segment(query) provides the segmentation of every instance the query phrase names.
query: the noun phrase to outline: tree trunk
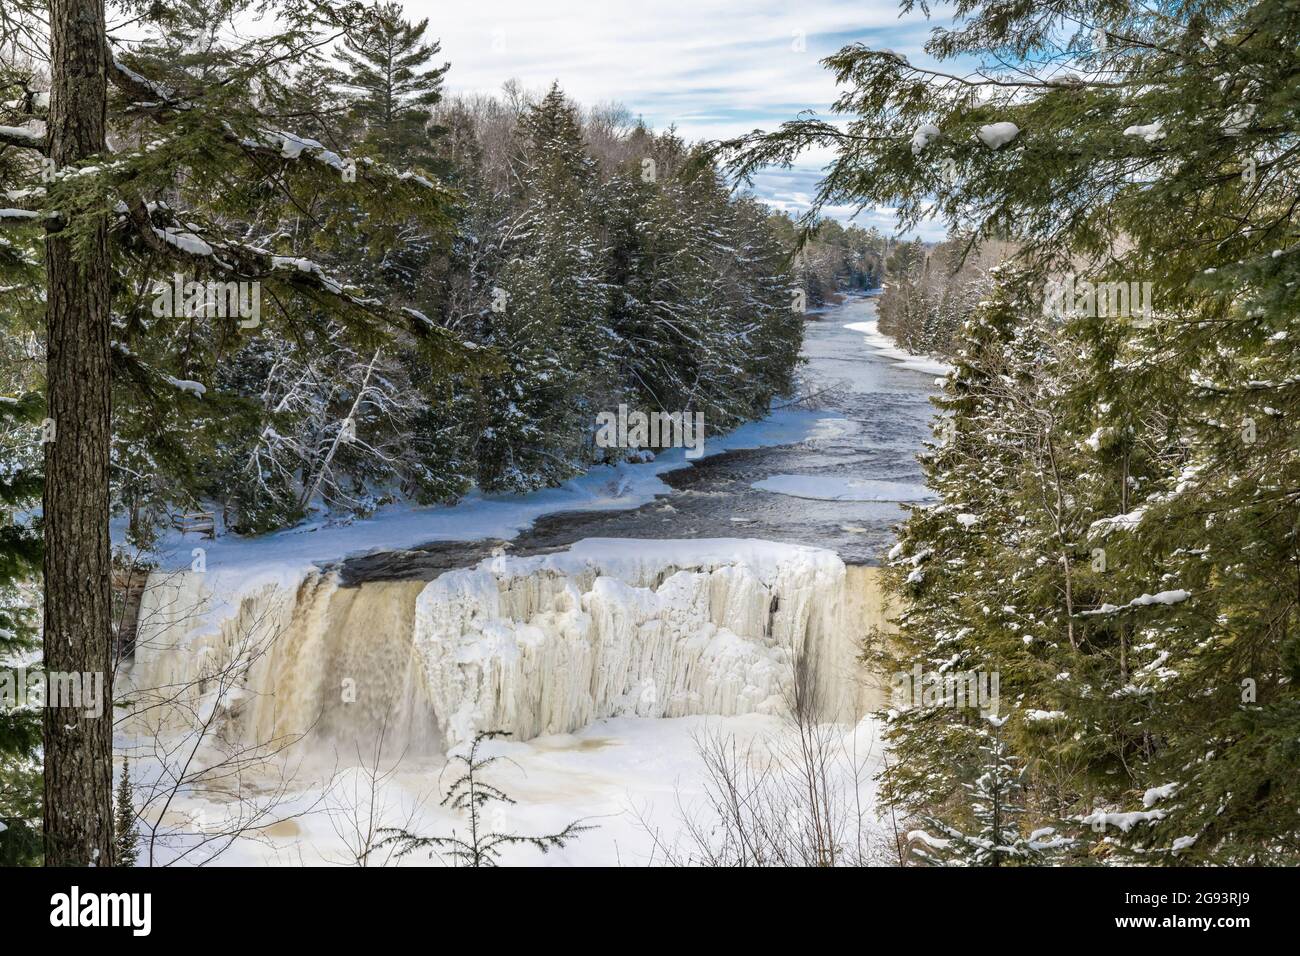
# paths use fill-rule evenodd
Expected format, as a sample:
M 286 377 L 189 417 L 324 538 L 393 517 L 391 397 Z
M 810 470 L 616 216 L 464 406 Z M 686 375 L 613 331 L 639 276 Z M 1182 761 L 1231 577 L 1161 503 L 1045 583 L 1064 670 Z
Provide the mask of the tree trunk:
M 111 414 L 110 373 L 110 313 L 106 218 L 100 216 L 85 227 L 91 230 L 84 248 L 74 253 L 72 242 L 54 226 L 47 238 L 47 394 L 54 439 L 45 445 L 44 665 L 48 674 L 78 674 L 83 688 L 88 681 L 102 681 L 98 707 L 49 696 L 44 717 L 45 860 L 47 865 L 113 865 L 112 762 L 111 570 L 108 515 Z M 105 151 L 106 47 L 103 0 L 54 0 L 50 5 L 52 88 L 48 135 L 55 170 Z

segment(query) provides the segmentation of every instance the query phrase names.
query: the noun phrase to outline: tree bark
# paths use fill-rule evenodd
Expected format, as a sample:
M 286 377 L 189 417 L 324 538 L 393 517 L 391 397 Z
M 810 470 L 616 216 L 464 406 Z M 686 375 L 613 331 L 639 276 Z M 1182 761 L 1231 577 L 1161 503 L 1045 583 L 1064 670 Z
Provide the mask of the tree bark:
M 89 230 L 87 241 L 75 253 L 71 238 L 56 225 L 47 236 L 47 397 L 54 438 L 45 445 L 44 665 L 47 674 L 78 674 L 82 682 L 101 680 L 98 716 L 84 698 L 74 706 L 50 693 L 44 715 L 45 860 L 47 865 L 113 865 L 112 760 L 111 566 L 108 517 L 111 420 L 110 363 L 110 312 L 106 217 L 100 216 L 76 228 Z M 106 151 L 106 42 L 103 0 L 54 0 L 50 5 L 52 92 L 48 127 L 49 155 L 56 169 Z

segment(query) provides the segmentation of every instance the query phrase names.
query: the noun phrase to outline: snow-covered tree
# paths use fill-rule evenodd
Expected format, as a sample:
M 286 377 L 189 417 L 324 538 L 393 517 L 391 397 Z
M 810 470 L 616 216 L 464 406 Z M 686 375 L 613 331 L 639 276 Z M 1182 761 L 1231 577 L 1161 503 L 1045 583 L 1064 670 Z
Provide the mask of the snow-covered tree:
M 975 732 L 979 743 L 975 778 L 964 783 L 965 802 L 970 808 L 969 828 L 960 828 L 937 818 L 925 818 L 923 828 L 907 834 L 913 855 L 927 865 L 967 866 L 1043 865 L 1058 850 L 1068 845 L 1068 838 L 1057 836 L 1054 827 L 1045 827 L 1026 833 L 1022 825 L 1025 769 L 1017 758 L 1011 755 L 1000 732 L 1007 718 L 988 714 Z

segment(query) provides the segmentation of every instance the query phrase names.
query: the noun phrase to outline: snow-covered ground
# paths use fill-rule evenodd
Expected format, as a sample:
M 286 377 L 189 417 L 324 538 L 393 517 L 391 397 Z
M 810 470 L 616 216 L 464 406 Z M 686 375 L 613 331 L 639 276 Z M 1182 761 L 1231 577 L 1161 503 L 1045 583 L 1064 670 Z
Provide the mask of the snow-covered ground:
M 485 824 L 494 831 L 537 835 L 556 832 L 577 819 L 593 827 L 564 848 L 543 854 L 529 846 L 506 847 L 501 861 L 504 865 L 603 866 L 646 866 L 665 862 L 664 845 L 686 859 L 695 853 L 683 820 L 709 820 L 708 781 L 696 742 L 709 737 L 734 740 L 739 753 L 751 752 L 756 765 L 768 759 L 790 731 L 781 718 L 748 714 L 740 717 L 605 718 L 574 734 L 539 737 L 527 742 L 500 740 L 488 744 L 483 752 L 504 757 L 485 771 L 485 778 L 518 801 L 513 805 L 491 804 L 485 812 Z M 269 814 L 261 831 L 235 843 L 215 861 L 223 865 L 341 865 L 351 863 L 359 826 L 369 826 L 372 807 L 375 827 L 400 827 L 425 835 L 465 835 L 465 817 L 439 806 L 442 790 L 452 779 L 439 760 L 422 765 L 407 761 L 372 794 L 368 775 L 359 768 L 339 769 L 325 786 L 315 783 L 298 788 Z M 867 717 L 856 728 L 844 727 L 833 731 L 835 792 L 844 839 L 858 843 L 858 799 L 864 809 L 874 806 L 874 776 L 881 764 L 882 749 L 875 720 Z M 234 805 L 229 799 L 189 799 L 168 810 L 167 827 L 213 836 L 221 830 Z M 872 859 L 886 863 L 893 848 L 886 826 L 869 812 L 862 820 L 862 842 Z M 369 865 L 443 865 L 443 861 L 419 851 L 397 862 L 386 848 L 374 854 Z M 314 774 L 330 775 L 331 767 L 298 767 L 304 780 Z M 175 858 L 175 847 L 159 848 L 159 863 Z M 197 835 L 180 844 L 194 846 Z
M 798 660 L 807 661 L 811 692 L 833 743 L 836 799 L 854 813 L 852 829 L 875 832 L 873 777 L 879 757 L 870 689 L 857 664 L 857 639 L 882 620 L 873 568 L 849 570 L 833 552 L 804 546 L 742 539 L 647 540 L 591 538 L 553 555 L 492 557 L 429 581 L 382 581 L 341 588 L 336 575 L 313 570 L 285 585 L 256 572 L 243 592 L 212 591 L 208 574 L 161 573 L 145 595 L 134 660 L 121 686 L 142 711 L 120 726 L 117 749 L 130 755 L 148 833 L 156 823 L 164 834 L 161 861 L 198 845 L 183 862 L 203 862 L 228 828 L 247 830 L 217 862 L 337 863 L 359 815 L 421 832 L 444 834 L 464 825 L 464 817 L 436 806 L 448 781 L 443 756 L 464 748 L 477 730 L 510 729 L 519 739 L 491 744 L 508 759 L 494 765 L 490 779 L 519 802 L 494 809 L 493 829 L 545 833 L 579 816 L 601 826 L 549 862 L 607 864 L 653 862 L 657 839 L 676 845 L 688 838 L 684 819 L 706 818 L 704 761 L 691 736 L 706 732 L 735 739 L 745 765 L 756 766 L 790 744 L 789 707 Z M 381 780 L 372 795 L 365 769 L 382 735 Z M 188 779 L 173 800 L 166 781 Z M 293 745 L 265 760 L 278 741 Z
M 862 322 L 846 324 L 845 328 L 862 333 L 869 347 L 882 356 L 889 359 L 899 366 L 920 372 L 940 376 L 948 375 L 953 366 L 928 356 L 914 355 L 903 350 L 888 336 L 878 330 L 878 320 L 872 319 Z

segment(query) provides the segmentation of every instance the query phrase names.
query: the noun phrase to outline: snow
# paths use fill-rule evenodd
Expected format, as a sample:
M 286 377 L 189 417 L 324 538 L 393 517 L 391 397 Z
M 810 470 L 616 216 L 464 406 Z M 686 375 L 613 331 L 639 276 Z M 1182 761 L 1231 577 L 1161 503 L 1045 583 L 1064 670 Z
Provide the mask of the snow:
M 1136 529 L 1141 522 L 1147 509 L 1147 505 L 1142 505 L 1127 513 L 1094 521 L 1089 528 L 1089 534 L 1104 536 L 1113 531 L 1131 531 Z
M 1129 126 L 1123 131 L 1123 135 L 1141 137 L 1146 143 L 1153 143 L 1166 137 L 1161 120 L 1150 124 Z
M 12 140 L 19 139 L 28 141 L 34 146 L 40 144 L 44 137 L 44 131 L 21 127 L 16 127 L 0 125 L 0 136 Z
M 0 219 L 35 219 L 39 217 L 39 213 L 29 210 L 17 208 L 0 208 Z
M 501 863 L 507 866 L 639 866 L 664 864 L 657 840 L 685 851 L 682 818 L 708 816 L 707 781 L 695 741 L 709 734 L 735 740 L 738 751 L 765 755 L 785 749 L 786 722 L 774 716 L 749 715 L 741 717 L 690 717 L 671 719 L 610 718 L 573 734 L 554 735 L 523 742 L 507 739 L 490 742 L 484 753 L 501 756 L 485 777 L 517 801 L 514 805 L 489 804 L 484 813 L 490 829 L 551 834 L 577 818 L 595 827 L 564 848 L 543 854 L 529 847 L 506 847 Z M 347 815 L 356 811 L 367 817 L 371 808 L 367 799 L 352 803 L 353 782 L 364 796 L 369 781 L 354 768 L 339 772 L 333 794 L 324 783 L 306 783 L 269 816 L 279 822 L 238 841 L 215 864 L 225 866 L 335 866 L 349 858 L 336 824 L 347 833 Z M 408 762 L 382 784 L 374 802 L 377 826 L 408 826 L 422 834 L 464 833 L 465 817 L 438 805 L 449 776 L 441 759 L 424 763 Z M 191 843 L 204 831 L 218 832 L 241 805 L 191 794 L 172 805 L 163 830 L 176 829 Z M 877 723 L 866 717 L 859 726 L 842 730 L 843 750 L 862 764 L 857 783 L 865 806 L 875 805 L 874 775 L 882 762 Z M 869 844 L 882 849 L 883 860 L 892 849 L 892 831 L 871 815 L 866 821 Z M 393 862 L 381 851 L 371 865 L 439 866 L 439 860 L 418 852 Z M 140 756 L 131 761 L 132 778 L 141 779 L 154 768 Z M 173 859 L 178 850 L 169 847 L 165 859 Z
M 301 138 L 286 132 L 281 132 L 282 140 L 281 154 L 287 158 L 298 158 L 304 149 L 313 150 L 311 158 L 318 162 L 340 171 L 344 169 L 345 163 L 339 154 L 326 148 L 319 142 L 311 139 Z
M 1165 811 L 1157 809 L 1146 811 L 1116 812 L 1107 812 L 1100 810 L 1078 818 L 1078 822 L 1091 827 L 1100 829 L 1109 826 L 1114 826 L 1126 833 L 1139 823 L 1151 823 L 1164 819 L 1166 815 Z
M 327 275 L 320 265 L 311 260 L 300 257 L 272 256 L 272 267 L 276 269 L 295 270 L 314 276 L 324 288 L 335 294 L 341 294 L 344 290 L 341 283 Z
M 1193 836 L 1181 836 L 1174 839 L 1170 851 L 1176 855 L 1193 846 L 1197 841 L 1197 837 Z
M 436 185 L 425 177 L 410 171 L 404 171 L 396 177 L 403 181 L 411 181 L 427 189 L 435 189 Z
M 956 522 L 965 529 L 968 530 L 978 523 L 979 519 L 977 515 L 966 513 L 960 513 L 955 516 Z
M 1190 592 L 1180 589 L 1162 591 L 1152 595 L 1145 593 L 1124 605 L 1117 605 L 1105 603 L 1092 610 L 1080 612 L 1080 616 L 1094 616 L 1114 614 L 1129 608 L 1149 606 L 1158 604 L 1165 605 L 1172 605 L 1187 600 L 1190 596 Z
M 911 148 L 914 155 L 918 155 L 935 140 L 941 136 L 941 132 L 938 127 L 932 124 L 926 123 L 917 128 L 911 139 Z
M 1032 722 L 1037 722 L 1052 721 L 1064 718 L 1067 713 L 1057 710 L 1050 711 L 1036 710 L 1029 710 L 1024 713 L 1024 720 Z
M 408 307 L 405 307 L 401 310 L 406 314 L 417 320 L 421 325 L 427 328 L 433 328 L 435 324 L 426 314 L 416 309 Z M 476 348 L 477 346 L 473 343 L 465 343 Z
M 953 370 L 951 365 L 930 357 L 914 355 L 899 348 L 893 340 L 878 330 L 878 320 L 873 319 L 864 322 L 845 324 L 849 330 L 862 333 L 865 337 L 867 345 L 880 355 L 895 361 L 898 366 L 930 375 L 947 375 Z
M 942 850 L 946 848 L 951 841 L 935 837 L 922 830 L 917 829 L 908 832 L 905 837 L 907 842 L 920 842 L 932 849 Z
M 1130 602 L 1129 606 L 1147 606 L 1157 604 L 1172 605 L 1187 600 L 1190 596 L 1190 592 L 1180 589 L 1162 591 L 1155 594 L 1144 594 Z
M 181 391 L 201 397 L 206 393 L 206 388 L 202 383 L 191 380 L 178 379 L 169 375 L 165 377 L 169 384 Z
M 1181 786 L 1175 782 L 1146 790 L 1143 797 L 1143 807 L 1147 809 L 1151 808 L 1154 804 L 1162 800 L 1167 799 L 1174 795 Z
M 347 167 L 347 162 L 337 153 L 325 147 L 321 142 L 280 130 L 263 129 L 258 134 L 262 139 L 243 139 L 240 144 L 252 149 L 263 148 L 275 149 L 285 159 L 297 160 L 306 157 L 342 173 Z
M 978 137 L 988 148 L 997 149 L 1013 141 L 1020 134 L 1020 129 L 1016 124 L 1009 122 L 1000 122 L 981 126 L 977 132 Z
M 175 227 L 169 227 L 165 229 L 154 227 L 153 232 L 164 242 L 184 252 L 198 256 L 209 256 L 213 255 L 213 249 L 208 243 L 192 232 L 182 230 Z
M 781 474 L 751 483 L 752 488 L 804 499 L 838 501 L 907 502 L 934 500 L 936 495 L 923 485 L 888 481 L 827 476 Z
M 1254 118 L 1256 109 L 1254 104 L 1247 103 L 1229 113 L 1223 124 L 1222 131 L 1228 136 L 1238 136 L 1245 132 L 1249 127 Z

